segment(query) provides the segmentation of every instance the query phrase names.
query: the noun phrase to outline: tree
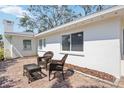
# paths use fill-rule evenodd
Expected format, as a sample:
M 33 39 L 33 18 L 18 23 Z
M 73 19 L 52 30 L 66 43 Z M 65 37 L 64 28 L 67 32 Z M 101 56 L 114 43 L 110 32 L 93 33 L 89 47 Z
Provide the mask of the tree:
M 100 11 L 104 9 L 104 5 L 96 5 L 97 9 L 96 7 L 96 11 Z
M 28 12 L 29 11 L 31 15 L 30 16 L 26 15 L 24 17 L 20 19 L 20 26 L 25 27 L 27 31 L 28 30 L 38 30 L 38 32 L 44 31 L 55 27 L 60 25 L 71 21 L 74 20 L 74 19 L 79 17 L 80 15 L 76 13 L 69 8 L 69 6 L 63 5 L 59 6 L 55 5 L 48 5 L 50 6 L 46 5 L 44 6 L 36 5 L 32 5 L 28 8 Z
M 112 7 L 114 5 L 80 5 L 80 6 L 84 11 L 84 16 L 85 16 L 92 13 L 104 10 L 105 9 Z
M 2 35 L 0 35 L 0 40 L 2 40 Z
M 105 9 L 113 7 L 115 5 L 94 5 L 93 8 L 96 12 L 101 11 Z
M 82 17 L 80 16 L 85 16 L 92 13 L 99 11 L 100 11 L 109 7 L 111 6 L 101 5 L 79 5 L 73 6 L 61 5 L 60 6 L 56 5 L 30 5 L 28 9 L 27 9 L 29 12 L 28 16 L 26 13 L 24 17 L 20 19 L 20 26 L 24 27 L 26 30 L 26 32 L 38 31 L 39 32 L 45 31 L 47 30 L 55 27 L 66 23 L 72 21 L 77 18 Z M 84 11 L 80 11 L 80 13 L 76 11 L 74 11 L 74 8 L 75 7 L 81 8 L 81 10 L 84 9 L 82 10 Z M 73 8 L 69 8 L 72 7 L 73 7 Z
M 84 11 L 84 16 L 85 16 L 92 12 L 92 9 L 93 5 L 80 5 L 80 6 Z
M 26 32 L 33 32 L 34 26 L 34 22 L 26 13 L 24 17 L 20 19 L 20 24 L 18 24 L 26 29 Z

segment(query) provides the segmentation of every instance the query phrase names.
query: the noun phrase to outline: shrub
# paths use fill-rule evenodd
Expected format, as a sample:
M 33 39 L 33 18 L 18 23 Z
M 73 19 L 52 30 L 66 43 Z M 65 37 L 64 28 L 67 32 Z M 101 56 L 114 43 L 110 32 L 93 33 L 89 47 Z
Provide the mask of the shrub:
M 0 48 L 0 60 L 1 62 L 4 58 L 4 52 L 3 48 Z

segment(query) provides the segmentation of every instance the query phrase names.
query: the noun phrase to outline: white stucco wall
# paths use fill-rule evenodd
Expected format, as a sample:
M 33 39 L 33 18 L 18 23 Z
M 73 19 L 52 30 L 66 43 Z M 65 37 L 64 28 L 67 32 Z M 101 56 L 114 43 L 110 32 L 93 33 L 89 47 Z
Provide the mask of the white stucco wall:
M 13 50 L 12 48 L 13 53 L 13 57 L 16 57 L 17 56 L 17 52 L 16 54 L 17 50 L 20 54 L 20 55 L 25 56 L 29 56 L 36 55 L 36 48 L 35 39 L 26 37 L 19 37 L 13 36 L 12 40 L 13 44 L 12 42 L 13 46 Z M 31 40 L 31 45 L 32 43 L 31 47 L 32 45 L 32 50 L 24 50 L 23 47 L 23 40 Z M 16 52 L 15 53 L 15 51 L 16 51 Z
M 124 29 L 124 18 L 121 18 L 121 28 L 120 35 L 120 39 L 121 43 L 120 41 L 121 49 L 121 75 L 124 76 L 124 51 L 123 53 L 124 49 L 123 51 L 124 47 L 124 43 L 122 42 L 124 42 L 123 38 L 124 36 L 123 35 L 124 31 L 123 33 Z
M 12 58 L 12 52 L 11 49 L 12 51 L 11 41 L 12 37 L 10 36 L 6 36 L 5 34 L 3 38 L 4 42 L 4 58 Z
M 36 52 L 36 48 L 35 39 L 29 37 L 17 36 L 12 36 L 11 45 L 7 45 L 12 47 L 9 49 L 11 50 L 12 54 L 11 52 L 11 56 L 12 58 L 21 57 L 28 56 L 32 56 L 38 54 Z M 32 48 L 32 50 L 24 50 L 23 47 L 23 40 L 31 40 Z
M 124 60 L 121 60 L 121 75 L 124 76 Z
M 93 69 L 111 74 L 118 78 L 120 78 L 121 73 L 120 68 L 120 40 L 119 36 L 120 32 L 120 20 L 117 18 L 110 18 L 112 19 L 101 20 L 101 21 L 78 27 L 79 26 L 73 27 L 69 30 L 70 29 L 60 32 L 62 33 L 55 33 L 48 36 L 43 36 L 46 37 L 46 48 L 42 51 L 47 51 L 49 50 L 54 52 L 54 59 L 62 59 L 60 58 L 64 55 L 62 54 L 61 53 L 61 35 L 63 34 L 77 32 L 84 31 L 84 50 L 81 54 L 80 52 L 81 55 L 77 55 L 74 53 L 73 53 L 70 55 L 68 57 L 66 62 L 72 64 Z M 42 52 L 38 50 L 38 54 L 41 56 L 44 52 Z

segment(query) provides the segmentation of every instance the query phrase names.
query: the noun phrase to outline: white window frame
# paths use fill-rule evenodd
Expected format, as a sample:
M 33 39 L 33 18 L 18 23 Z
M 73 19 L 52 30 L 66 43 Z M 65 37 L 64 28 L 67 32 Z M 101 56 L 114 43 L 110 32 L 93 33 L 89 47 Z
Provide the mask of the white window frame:
M 85 32 L 81 31 L 80 32 L 72 33 L 70 35 L 71 40 L 70 38 L 71 45 L 70 43 L 71 51 L 73 51 L 72 48 L 72 34 L 83 33 Z M 84 44 L 84 37 L 83 39 L 84 35 L 82 38 L 83 38 L 82 45 L 82 47 L 83 45 L 82 50 L 78 51 L 80 52 L 83 52 L 84 48 L 83 50 Z M 76 50 L 75 52 L 77 52 Z
M 32 50 L 32 40 L 28 39 L 24 39 L 23 42 L 23 50 Z M 26 40 L 30 40 L 31 42 L 30 48 L 24 48 L 24 41 Z
M 69 34 L 64 34 L 62 35 L 61 36 L 61 44 L 60 49 L 61 51 L 65 51 L 66 50 L 62 50 L 62 36 L 65 35 L 69 35 L 70 39 L 71 37 L 71 35 Z M 71 40 L 70 42 L 70 47 L 71 45 Z M 71 51 L 71 48 L 70 49 Z
M 77 32 L 73 32 L 69 33 L 61 34 L 61 40 L 60 51 L 61 49 L 60 53 L 64 53 L 65 54 L 66 53 L 72 55 L 77 55 L 82 56 L 83 55 L 84 56 L 84 32 L 83 31 L 79 31 Z M 83 51 L 72 51 L 71 48 L 72 44 L 71 46 L 72 39 L 71 41 L 71 34 L 81 33 L 79 32 L 83 32 L 83 48 L 82 46 L 83 50 Z M 70 51 L 66 51 L 62 50 L 62 36 L 64 35 L 70 35 Z
M 38 40 L 38 50 L 45 50 L 46 46 L 46 38 L 42 38 Z M 40 40 L 42 40 L 42 48 L 40 48 Z
M 43 38 L 43 48 L 47 47 L 46 46 L 46 38 Z
M 42 50 L 43 46 L 42 48 L 43 45 L 40 46 L 40 41 L 44 42 L 43 41 L 42 39 L 39 39 L 38 42 L 39 49 Z

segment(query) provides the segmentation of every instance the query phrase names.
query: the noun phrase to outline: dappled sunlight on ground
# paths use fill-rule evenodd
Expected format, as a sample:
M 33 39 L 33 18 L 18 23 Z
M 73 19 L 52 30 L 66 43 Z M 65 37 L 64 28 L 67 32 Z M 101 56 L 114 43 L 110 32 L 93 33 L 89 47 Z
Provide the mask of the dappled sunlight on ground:
M 23 76 L 23 66 L 24 64 L 37 63 L 37 61 L 36 57 L 28 57 L 24 58 L 20 58 L 6 61 L 0 63 L 0 86 L 1 88 L 6 87 L 8 88 L 9 87 L 27 88 L 29 87 L 30 89 L 30 87 L 35 88 L 44 88 L 42 87 L 51 88 L 74 88 L 72 87 L 79 88 L 101 88 L 112 87 L 116 87 L 102 82 L 101 81 L 90 78 L 83 75 L 74 71 L 72 70 L 74 69 L 71 69 L 65 68 L 64 71 L 65 80 L 62 79 L 62 74 L 58 72 L 51 74 L 51 76 L 52 80 L 50 82 L 48 76 L 48 72 L 49 71 L 43 70 L 41 71 L 47 75 L 47 76 L 43 77 L 42 77 L 39 79 L 34 81 L 29 84 L 28 85 L 28 80 L 26 76 Z

